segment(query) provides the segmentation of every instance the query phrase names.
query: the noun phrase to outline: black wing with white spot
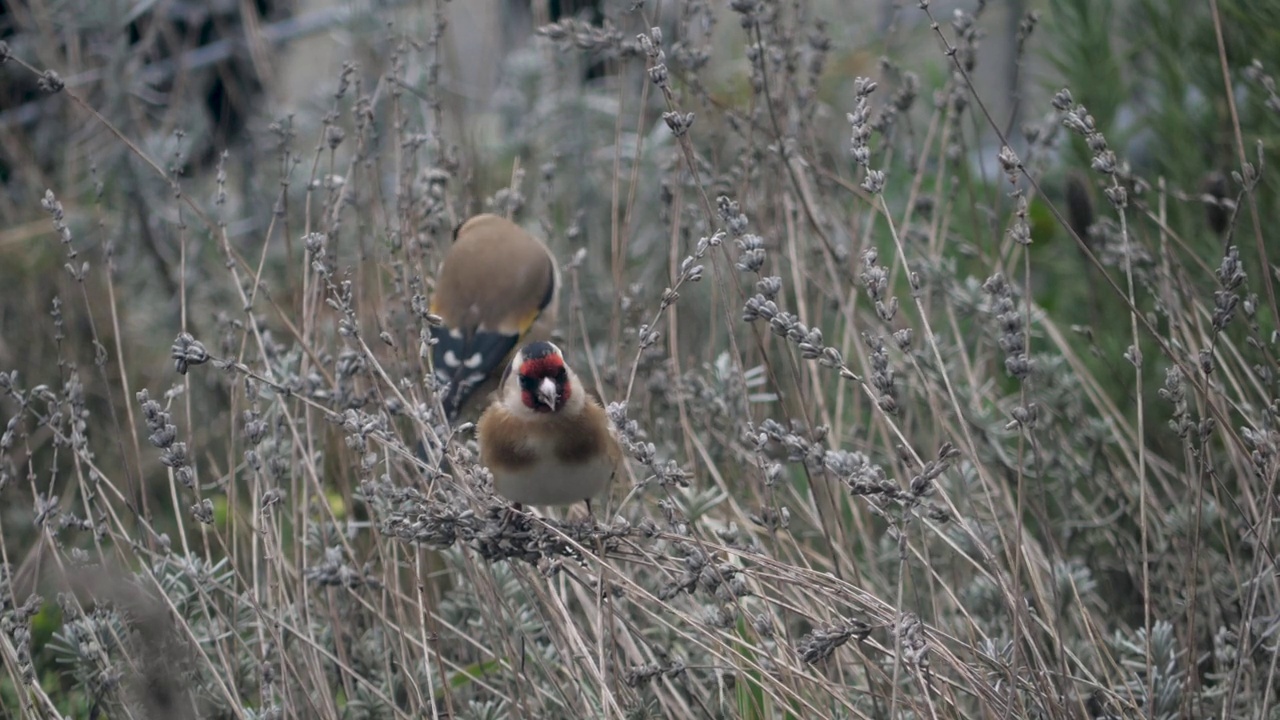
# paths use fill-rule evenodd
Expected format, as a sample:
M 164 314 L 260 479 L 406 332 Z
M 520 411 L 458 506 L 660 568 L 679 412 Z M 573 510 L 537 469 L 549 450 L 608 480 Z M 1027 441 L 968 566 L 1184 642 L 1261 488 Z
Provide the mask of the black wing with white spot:
M 446 327 L 432 327 L 431 331 L 436 343 L 433 349 L 433 361 L 437 380 L 445 386 L 443 401 L 444 408 L 451 422 L 456 418 L 463 405 L 475 390 L 504 362 L 519 340 L 519 335 L 480 331 L 468 335 Z

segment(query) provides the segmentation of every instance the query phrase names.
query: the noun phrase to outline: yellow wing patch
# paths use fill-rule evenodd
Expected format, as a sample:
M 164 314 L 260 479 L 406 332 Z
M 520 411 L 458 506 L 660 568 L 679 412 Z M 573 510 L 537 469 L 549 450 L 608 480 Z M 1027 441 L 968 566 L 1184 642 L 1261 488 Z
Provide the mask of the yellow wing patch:
M 522 339 L 543 312 L 543 308 L 537 308 L 512 318 L 514 324 L 510 325 L 505 323 L 499 328 L 499 332 L 506 334 L 515 334 Z

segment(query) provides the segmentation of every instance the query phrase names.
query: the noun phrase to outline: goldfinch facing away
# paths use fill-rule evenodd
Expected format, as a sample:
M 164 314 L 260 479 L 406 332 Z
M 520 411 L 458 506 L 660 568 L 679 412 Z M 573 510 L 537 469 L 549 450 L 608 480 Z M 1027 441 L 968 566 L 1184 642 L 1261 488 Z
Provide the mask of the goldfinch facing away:
M 443 319 L 444 327 L 432 327 L 434 368 L 438 380 L 446 386 L 443 405 L 451 422 L 465 412 L 478 411 L 497 384 L 498 368 L 503 367 L 518 343 L 549 339 L 556 320 L 560 281 L 558 266 L 546 245 L 512 222 L 490 213 L 472 217 L 455 230 L 455 240 L 441 264 L 429 310 Z
M 574 371 L 565 364 L 560 348 L 548 342 L 533 342 L 518 351 L 503 376 L 498 394 L 477 422 L 480 462 L 492 472 L 496 492 L 519 505 L 568 505 L 585 500 L 589 511 L 591 498 L 606 490 L 621 460 L 621 449 L 611 430 L 608 418 L 600 404 L 583 389 Z

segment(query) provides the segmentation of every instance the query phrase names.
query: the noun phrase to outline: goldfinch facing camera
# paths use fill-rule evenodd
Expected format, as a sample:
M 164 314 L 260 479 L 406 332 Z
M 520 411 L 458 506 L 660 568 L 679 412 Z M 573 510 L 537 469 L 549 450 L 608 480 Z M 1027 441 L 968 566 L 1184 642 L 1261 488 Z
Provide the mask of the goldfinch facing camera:
M 434 368 L 438 380 L 445 386 L 443 405 L 450 421 L 481 409 L 497 384 L 498 369 L 504 366 L 518 343 L 549 339 L 556 320 L 560 281 L 557 263 L 545 244 L 512 222 L 490 213 L 472 217 L 456 229 L 454 242 L 442 261 L 429 310 L 443 319 L 444 327 L 432 327 Z
M 591 499 L 607 488 L 621 460 L 621 449 L 611 430 L 608 418 L 600 404 L 583 389 L 574 371 L 565 364 L 560 348 L 548 342 L 535 342 L 522 347 L 504 373 L 498 394 L 477 422 L 480 462 L 492 472 L 496 492 L 519 505 L 568 505 L 585 500 L 589 512 Z

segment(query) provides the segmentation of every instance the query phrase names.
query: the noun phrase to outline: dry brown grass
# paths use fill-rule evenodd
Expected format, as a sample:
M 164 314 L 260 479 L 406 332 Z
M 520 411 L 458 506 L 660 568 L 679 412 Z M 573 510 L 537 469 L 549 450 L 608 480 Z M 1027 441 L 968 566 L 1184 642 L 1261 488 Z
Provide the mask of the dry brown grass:
M 1072 94 L 1005 103 L 1032 119 L 1020 133 L 976 90 L 985 18 L 905 6 L 882 48 L 932 43 L 940 49 L 912 73 L 899 56 L 870 67 L 803 6 L 734 0 L 721 9 L 691 2 L 652 18 L 647 3 L 601 27 L 562 20 L 511 57 L 495 109 L 453 137 L 439 55 L 450 32 L 437 5 L 426 28 L 386 27 L 373 36 L 377 66 L 348 64 L 315 115 L 255 116 L 224 152 L 198 125 L 180 87 L 146 113 L 145 98 L 56 86 L 76 46 L 35 47 L 39 22 L 22 25 L 4 70 L 44 85 L 49 126 L 7 137 L 2 316 L 0 403 L 10 421 L 0 442 L 0 637 L 2 717 L 319 717 L 1094 718 L 1271 717 L 1274 702 L 1276 406 L 1275 317 L 1263 223 L 1276 210 L 1244 116 L 1274 96 L 1256 92 L 1226 109 L 1241 160 L 1207 192 L 1136 166 Z M 627 478 L 592 522 L 535 514 L 510 523 L 477 457 L 470 429 L 444 424 L 424 347 L 433 274 L 454 223 L 481 209 L 507 214 L 547 238 L 566 272 L 561 346 L 608 403 L 629 455 Z M 1027 19 L 1015 32 L 1019 73 L 1043 31 Z M 1230 67 L 1229 76 L 1266 90 L 1265 70 Z M 580 69 L 601 57 L 608 74 L 583 85 Z

